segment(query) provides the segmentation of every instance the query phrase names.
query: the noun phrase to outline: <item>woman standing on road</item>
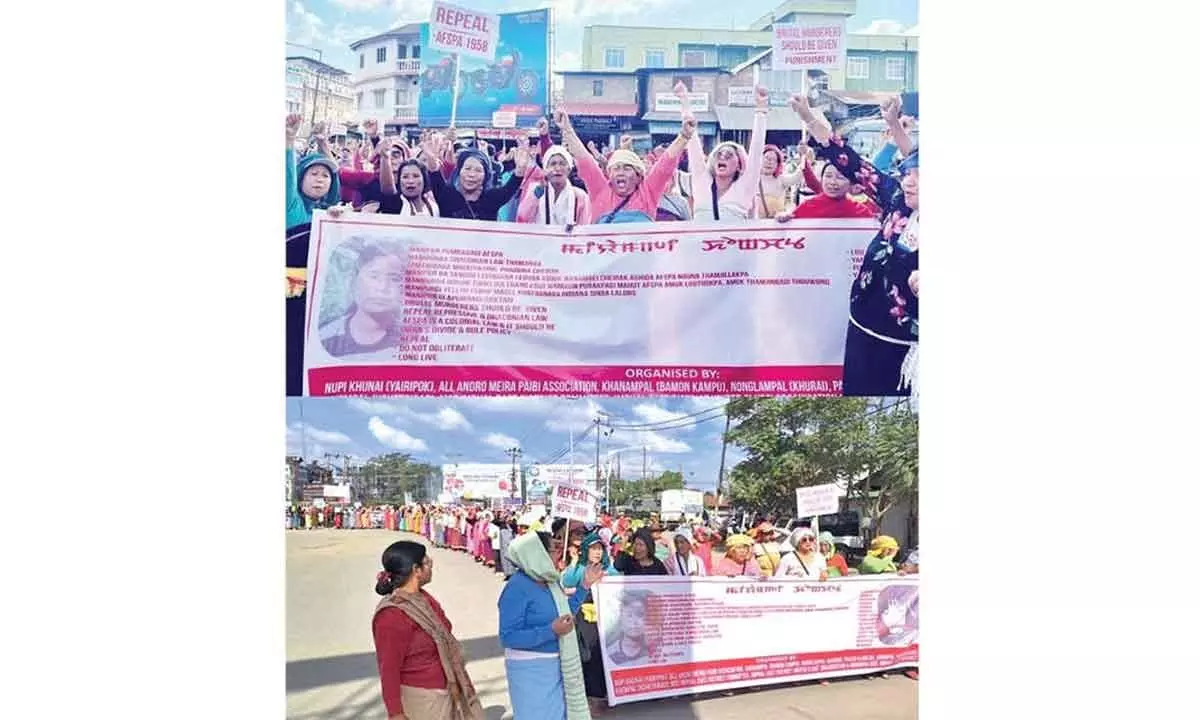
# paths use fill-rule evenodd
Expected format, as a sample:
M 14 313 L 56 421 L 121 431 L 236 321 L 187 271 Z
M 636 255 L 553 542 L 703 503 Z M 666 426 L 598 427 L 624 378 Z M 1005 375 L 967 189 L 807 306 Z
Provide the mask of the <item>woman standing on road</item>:
M 452 626 L 439 603 L 422 588 L 432 580 L 433 560 L 422 543 L 399 541 L 389 546 L 382 555 L 383 569 L 377 577 L 376 593 L 385 596 L 376 609 L 372 625 L 384 702 L 391 720 L 484 720 L 484 711 L 466 669 L 460 644 L 452 635 Z
M 551 536 L 544 532 L 529 532 L 511 541 L 507 554 L 518 569 L 505 586 L 499 600 L 499 637 L 505 652 L 505 666 L 514 718 L 521 720 L 590 720 L 591 716 L 582 670 L 579 643 L 574 626 L 574 618 L 588 593 L 578 592 L 568 598 L 560 584 L 560 576 L 550 557 Z M 603 571 L 592 568 L 586 571 L 581 587 L 586 591 L 603 576 Z

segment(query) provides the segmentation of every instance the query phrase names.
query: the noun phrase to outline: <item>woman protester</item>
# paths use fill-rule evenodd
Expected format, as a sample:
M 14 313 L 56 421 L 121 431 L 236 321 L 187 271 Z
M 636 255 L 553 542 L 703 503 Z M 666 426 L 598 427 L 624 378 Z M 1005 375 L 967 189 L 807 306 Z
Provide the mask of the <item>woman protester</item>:
M 772 575 L 776 578 L 792 578 L 825 580 L 828 576 L 825 559 L 817 550 L 815 533 L 809 527 L 799 527 L 792 532 L 789 538 L 789 544 L 794 550 L 783 555 L 780 559 L 778 567 Z
M 712 575 L 730 577 L 749 577 L 760 578 L 764 576 L 759 564 L 753 557 L 751 548 L 754 544 L 754 540 L 746 534 L 736 534 L 728 537 L 725 542 L 726 554 L 717 564 Z
M 377 577 L 376 592 L 384 597 L 375 610 L 372 626 L 384 702 L 391 720 L 484 720 L 484 711 L 466 669 L 461 647 L 452 632 L 452 626 L 439 603 L 422 588 L 432 580 L 433 560 L 422 543 L 399 541 L 389 546 L 382 555 L 383 569 Z
M 895 557 L 899 550 L 899 546 L 896 540 L 890 536 L 880 535 L 873 540 L 867 554 L 863 559 L 859 568 L 860 575 L 897 573 L 898 569 L 895 562 Z
M 398 150 L 405 147 L 402 141 L 395 140 L 389 152 L 382 153 L 378 182 L 378 195 L 372 192 L 370 186 L 363 192 L 364 202 L 377 201 L 379 205 L 378 213 L 411 216 L 439 217 L 440 211 L 432 191 L 428 170 L 420 161 L 408 158 Z
M 323 347 L 334 357 L 376 353 L 399 345 L 406 264 L 405 253 L 402 248 L 380 241 L 366 246 L 358 255 L 352 289 L 353 302 L 343 315 L 319 327 L 319 334 Z
M 622 552 L 617 558 L 614 564 L 617 570 L 622 574 L 628 576 L 651 575 L 668 575 L 665 564 L 655 556 L 655 550 L 656 544 L 651 530 L 646 527 L 640 527 L 633 533 L 633 538 L 629 552 Z
M 571 155 L 563 146 L 551 146 L 542 153 L 542 169 L 535 165 L 527 172 L 521 201 L 515 218 L 518 223 L 565 226 L 582 225 L 591 223 L 591 204 L 586 192 L 570 184 L 570 175 L 576 165 Z M 518 142 L 518 156 L 522 151 L 528 152 L 528 139 L 524 138 Z
M 297 163 L 295 142 L 301 119 L 299 115 L 289 114 L 285 121 L 286 146 L 285 151 L 285 217 L 286 229 L 311 224 L 313 211 L 337 206 L 340 201 L 339 170 L 337 162 L 324 152 L 308 153 Z M 319 149 L 327 150 L 328 146 L 324 136 L 314 135 Z
M 500 209 L 510 201 L 518 191 L 531 159 L 528 153 L 517 159 L 513 174 L 501 187 L 493 187 L 494 165 L 487 155 L 476 149 L 465 149 L 458 153 L 454 169 L 448 181 L 441 174 L 443 154 L 448 150 L 445 139 L 432 133 L 422 147 L 421 158 L 425 161 L 433 194 L 440 209 L 441 217 L 493 221 L 497 220 Z
M 749 152 L 738 143 L 727 142 L 718 143 L 706 159 L 699 138 L 694 133 L 688 143 L 688 164 L 691 172 L 694 195 L 693 219 L 722 222 L 737 222 L 752 218 L 759 184 L 767 128 L 768 90 L 761 86 L 756 89 L 756 106 Z
M 876 218 L 876 209 L 872 203 L 855 201 L 850 195 L 853 185 L 872 186 L 871 168 L 842 138 L 834 134 L 828 124 L 814 114 L 805 95 L 794 94 L 790 105 L 807 125 L 817 156 L 825 161 L 820 177 L 822 194 L 800 203 L 792 213 L 782 212 L 775 217 L 782 222 L 795 218 Z
M 589 570 L 607 577 L 620 574 L 612 565 L 604 540 L 600 533 L 594 531 L 585 536 L 582 541 L 583 555 L 580 561 L 575 563 L 563 573 L 562 582 L 564 588 L 583 598 L 575 619 L 577 632 L 580 638 L 582 667 L 587 697 L 593 712 L 600 713 L 606 708 L 607 689 L 601 652 L 601 642 L 597 622 L 597 613 L 590 589 L 583 587 Z
M 693 538 L 692 533 L 685 528 L 674 533 L 673 539 L 675 551 L 665 564 L 669 575 L 688 577 L 703 577 L 707 575 L 706 569 L 695 551 L 696 547 Z
M 499 635 L 501 644 L 505 649 L 505 666 L 514 717 L 523 720 L 590 720 L 591 715 L 582 671 L 579 642 L 574 627 L 574 617 L 587 596 L 587 592 L 567 596 L 560 584 L 561 577 L 551 560 L 549 533 L 529 532 L 513 540 L 509 547 L 509 556 L 518 569 L 505 586 L 499 600 Z M 590 569 L 585 572 L 580 588 L 586 591 L 604 576 L 602 570 Z
M 818 550 L 824 558 L 828 577 L 845 577 L 851 574 L 844 556 L 837 550 L 832 533 L 828 531 L 822 531 L 818 537 Z
M 563 143 L 576 162 L 578 173 L 587 190 L 595 224 L 641 222 L 653 222 L 657 216 L 657 209 L 689 140 L 696 134 L 696 121 L 692 117 L 683 122 L 680 134 L 648 170 L 644 161 L 629 149 L 621 148 L 614 151 L 608 159 L 605 172 L 600 166 L 576 133 L 566 112 L 560 109 L 554 112 L 554 121 L 562 130 Z

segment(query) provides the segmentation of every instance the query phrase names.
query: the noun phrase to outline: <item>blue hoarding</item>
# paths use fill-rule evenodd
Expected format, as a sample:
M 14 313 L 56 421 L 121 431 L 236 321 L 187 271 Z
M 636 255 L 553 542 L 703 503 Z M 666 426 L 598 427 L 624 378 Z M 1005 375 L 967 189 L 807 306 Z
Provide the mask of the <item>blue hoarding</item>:
M 493 111 L 517 112 L 519 125 L 530 126 L 539 118 L 547 114 L 549 37 L 549 9 L 500 15 L 499 35 L 496 58 L 491 62 L 463 56 L 459 70 L 461 78 L 456 126 L 463 127 L 490 127 Z M 421 30 L 422 66 L 418 120 L 422 127 L 444 127 L 450 124 L 454 74 L 454 55 L 430 49 L 429 23 L 424 23 Z

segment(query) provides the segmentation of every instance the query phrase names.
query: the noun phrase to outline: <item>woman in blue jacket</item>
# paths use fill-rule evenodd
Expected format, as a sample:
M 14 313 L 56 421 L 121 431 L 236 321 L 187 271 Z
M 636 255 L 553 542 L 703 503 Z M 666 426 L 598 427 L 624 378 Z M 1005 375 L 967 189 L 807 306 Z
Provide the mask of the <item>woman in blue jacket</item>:
M 581 665 L 579 643 L 574 626 L 574 618 L 593 584 L 603 577 L 603 571 L 595 568 L 587 570 L 581 584 L 582 591 L 568 598 L 560 583 L 560 577 L 549 554 L 550 534 L 529 532 L 513 540 L 508 549 L 508 556 L 518 569 L 506 585 L 499 599 L 499 639 L 505 650 L 505 666 L 514 717 L 523 720 L 591 720 Z

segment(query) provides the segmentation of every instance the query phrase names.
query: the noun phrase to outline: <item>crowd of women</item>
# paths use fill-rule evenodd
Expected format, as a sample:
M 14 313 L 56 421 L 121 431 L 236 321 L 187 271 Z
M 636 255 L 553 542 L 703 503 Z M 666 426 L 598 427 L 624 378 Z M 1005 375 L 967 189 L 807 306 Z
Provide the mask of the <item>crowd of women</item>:
M 672 528 L 604 515 L 593 526 L 546 518 L 539 509 L 492 510 L 472 507 L 416 505 L 396 511 L 397 527 L 423 536 L 427 543 L 404 540 L 391 544 L 384 553 L 375 591 L 384 596 L 375 613 L 373 627 L 384 701 L 391 717 L 450 720 L 483 716 L 450 622 L 435 599 L 421 588 L 433 577 L 430 545 L 472 554 L 479 563 L 492 566 L 507 579 L 499 599 L 499 638 L 505 652 L 505 667 L 514 716 L 523 720 L 577 720 L 607 711 L 607 688 L 592 588 L 607 575 L 652 575 L 805 578 L 817 581 L 855 574 L 918 573 L 916 551 L 902 564 L 897 563 L 898 544 L 888 536 L 875 537 L 867 557 L 852 570 L 828 533 L 818 535 L 805 526 L 785 532 L 764 521 L 747 533 L 724 537 L 702 525 Z
M 765 219 L 822 218 L 874 219 L 880 229 L 867 248 L 852 291 L 843 387 L 846 395 L 902 395 L 910 392 L 916 369 L 918 273 L 919 155 L 898 99 L 889 99 L 880 108 L 888 127 L 884 143 L 870 163 L 859 155 L 800 94 L 790 104 L 807 128 L 809 141 L 790 159 L 781 148 L 766 144 L 769 93 L 760 87 L 749 148 L 724 140 L 705 155 L 697 130 L 696 118 L 685 108 L 676 140 L 639 156 L 628 138 L 607 154 L 580 139 L 567 113 L 558 109 L 552 116 L 561 136 L 561 145 L 552 142 L 550 123 L 544 118 L 536 126 L 537 143 L 524 136 L 511 147 L 493 148 L 485 142 L 460 140 L 455 131 L 424 130 L 414 143 L 401 136 L 381 137 L 373 120 L 363 124 L 365 138 L 331 145 L 319 123 L 306 143 L 297 143 L 300 116 L 289 115 L 285 123 L 286 213 L 289 235 L 309 224 L 315 209 L 339 216 L 351 212 L 559 225 L 684 221 L 742 223 Z M 302 279 L 292 278 L 288 294 L 301 292 Z

